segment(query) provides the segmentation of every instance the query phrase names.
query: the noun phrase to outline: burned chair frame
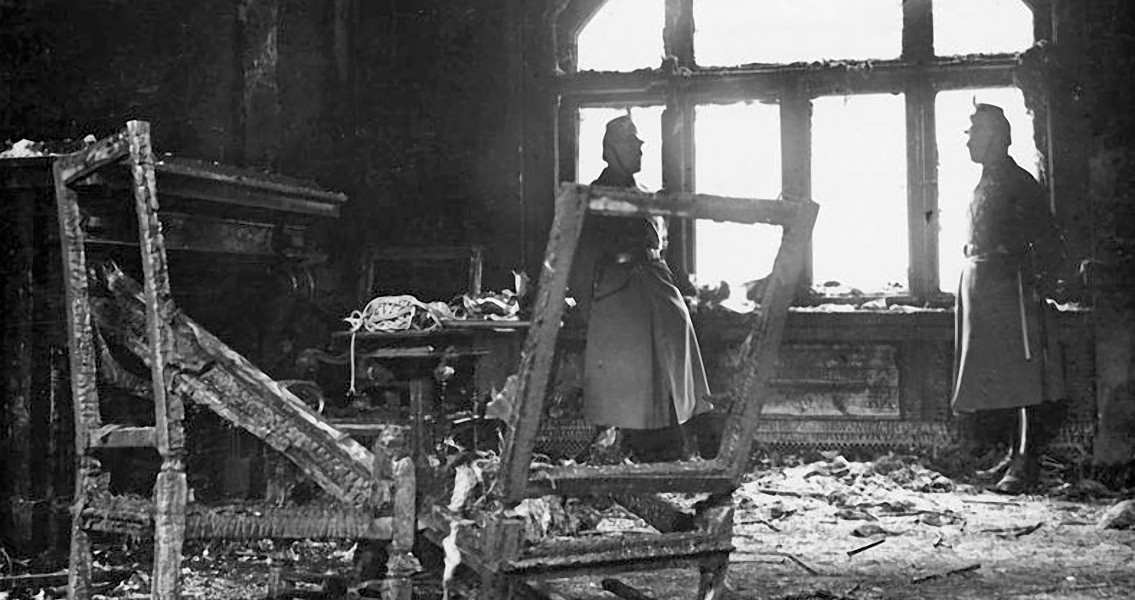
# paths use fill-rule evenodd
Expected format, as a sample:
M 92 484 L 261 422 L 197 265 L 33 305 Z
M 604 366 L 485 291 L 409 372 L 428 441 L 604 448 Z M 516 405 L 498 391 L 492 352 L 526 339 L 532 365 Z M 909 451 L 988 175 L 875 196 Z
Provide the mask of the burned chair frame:
M 519 363 L 519 407 L 513 415 L 501 459 L 498 487 L 505 508 L 514 507 L 526 498 L 552 494 L 567 496 L 610 495 L 661 532 L 637 541 L 615 539 L 546 541 L 524 548 L 524 521 L 498 512 L 482 515 L 479 522 L 462 524 L 438 506 L 422 517 L 435 541 L 454 533 L 463 560 L 479 574 L 479 597 L 487 599 L 546 597 L 527 580 L 583 573 L 652 569 L 689 564 L 700 568 L 699 599 L 719 598 L 732 545 L 732 495 L 747 470 L 751 445 L 771 371 L 776 362 L 787 311 L 795 292 L 819 206 L 810 200 L 756 200 L 687 193 L 646 194 L 630 190 L 563 184 L 558 193 L 530 328 Z M 747 349 L 717 457 L 712 460 L 667 463 L 561 467 L 534 473 L 529 469 L 553 366 L 556 343 L 561 328 L 568 278 L 587 213 L 624 216 L 643 215 L 778 225 L 784 229 L 781 244 L 746 345 Z M 693 515 L 656 494 L 664 492 L 709 494 Z

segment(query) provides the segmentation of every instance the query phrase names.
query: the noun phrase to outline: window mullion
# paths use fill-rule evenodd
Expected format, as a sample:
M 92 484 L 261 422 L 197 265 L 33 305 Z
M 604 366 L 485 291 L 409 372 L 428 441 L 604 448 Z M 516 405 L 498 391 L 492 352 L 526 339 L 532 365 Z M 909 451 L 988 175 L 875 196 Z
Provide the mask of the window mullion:
M 666 56 L 676 58 L 680 67 L 692 68 L 694 64 L 693 38 L 694 34 L 693 9 L 693 0 L 666 0 L 665 11 L 664 48 Z
M 903 37 L 902 60 L 910 68 L 905 87 L 907 154 L 908 241 L 909 251 L 908 284 L 910 294 L 917 299 L 926 299 L 938 291 L 938 260 L 937 159 L 934 111 L 934 91 L 928 80 L 928 66 L 935 62 L 933 17 L 933 0 L 904 0 L 903 5 Z
M 789 199 L 812 199 L 812 179 L 811 175 L 812 159 L 812 105 L 810 97 L 804 92 L 802 82 L 798 80 L 780 98 L 781 132 L 782 196 Z M 813 244 L 810 239 L 805 253 L 801 285 L 810 285 L 813 280 Z
M 934 46 L 932 0 L 904 0 L 902 8 L 903 13 L 902 60 L 908 64 L 925 64 L 932 61 L 935 53 Z
M 911 296 L 924 300 L 935 294 L 939 288 L 938 246 L 937 167 L 937 148 L 935 122 L 934 90 L 921 76 L 909 81 L 905 94 L 908 179 L 908 220 L 909 254 L 908 285 Z
M 664 189 L 668 191 L 691 192 L 695 190 L 694 177 L 694 110 L 687 94 L 675 93 L 662 115 L 662 179 Z M 689 273 L 695 262 L 695 228 L 692 219 L 672 217 L 668 220 L 669 238 L 669 249 L 667 257 L 673 266 Z
M 662 116 L 662 174 L 663 186 L 666 190 L 689 192 L 695 191 L 694 176 L 694 109 L 687 89 L 678 80 L 671 80 L 668 86 L 667 107 Z M 666 0 L 665 10 L 664 49 L 666 55 L 677 60 L 677 67 L 693 68 L 693 0 Z M 671 265 L 687 274 L 695 263 L 696 239 L 694 222 L 689 219 L 670 218 L 668 223 L 669 233 L 669 248 L 667 257 Z

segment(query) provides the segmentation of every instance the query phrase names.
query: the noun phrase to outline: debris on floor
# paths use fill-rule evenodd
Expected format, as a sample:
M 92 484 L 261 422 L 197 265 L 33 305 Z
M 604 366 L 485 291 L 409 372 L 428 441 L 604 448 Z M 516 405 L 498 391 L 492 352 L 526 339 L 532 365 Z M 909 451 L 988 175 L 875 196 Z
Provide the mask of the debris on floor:
M 914 457 L 889 454 L 870 460 L 851 460 L 838 453 L 825 453 L 808 460 L 793 456 L 762 460 L 735 495 L 734 547 L 728 578 L 729 600 L 1037 599 L 1050 600 L 1129 598 L 1135 583 L 1135 500 L 1116 500 L 1131 495 L 1131 490 L 1111 490 L 1089 480 L 1063 481 L 1053 475 L 1037 494 L 1009 497 L 988 492 L 963 473 L 935 470 Z M 182 597 L 225 600 L 265 597 L 273 571 L 303 571 L 309 578 L 350 576 L 359 546 L 350 541 L 263 541 L 247 543 L 212 541 L 186 545 Z M 626 535 L 648 535 L 651 529 L 639 519 L 610 501 L 566 505 L 554 497 L 532 499 L 521 508 L 530 518 L 531 536 L 620 532 Z M 141 600 L 149 597 L 149 544 L 110 535 L 95 543 L 96 598 Z M 689 598 L 697 582 L 685 570 L 664 570 L 548 581 L 547 590 L 570 600 L 611 599 L 609 589 L 638 590 L 657 600 Z M 8 559 L 0 563 L 0 600 L 65 598 L 65 576 L 58 571 L 36 574 L 30 565 Z M 415 599 L 441 599 L 441 566 L 415 575 Z M 482 494 L 471 487 L 457 499 L 462 505 Z M 352 589 L 357 598 L 378 597 L 375 589 Z M 437 500 L 446 505 L 455 498 L 451 495 Z M 678 499 L 692 505 L 697 495 Z

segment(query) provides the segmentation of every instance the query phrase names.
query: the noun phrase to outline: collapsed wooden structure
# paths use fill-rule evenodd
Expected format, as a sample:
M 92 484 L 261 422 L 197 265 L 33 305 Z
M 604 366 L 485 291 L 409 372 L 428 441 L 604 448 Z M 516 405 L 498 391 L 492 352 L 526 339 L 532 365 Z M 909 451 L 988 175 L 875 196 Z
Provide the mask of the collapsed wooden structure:
M 478 573 L 479 597 L 491 600 L 542 596 L 530 581 L 574 573 L 693 566 L 700 570 L 699 598 L 719 598 L 732 543 L 732 495 L 745 471 L 765 389 L 817 213 L 817 205 L 809 201 L 752 200 L 690 194 L 652 194 L 567 184 L 560 189 L 530 330 L 519 363 L 519 406 L 511 421 L 496 486 L 504 507 L 514 507 L 527 497 L 609 495 L 661 532 L 637 541 L 613 538 L 550 540 L 525 547 L 523 521 L 503 511 L 485 512 L 472 522 L 459 519 L 442 507 L 417 507 L 416 472 L 426 465 L 414 464 L 415 432 L 395 423 L 366 449 L 181 311 L 172 300 L 148 123 L 131 121 L 124 130 L 77 153 L 55 158 L 53 170 L 64 270 L 77 463 L 68 585 L 71 598 L 90 598 L 92 560 L 88 532 L 96 530 L 155 536 L 153 598 L 178 598 L 183 541 L 188 537 L 285 537 L 365 538 L 391 541 L 385 597 L 409 600 L 413 540 L 420 525 L 435 542 L 454 538 L 464 563 Z M 587 212 L 612 215 L 657 215 L 782 226 L 782 243 L 747 344 L 746 361 L 717 456 L 714 460 L 634 465 L 561 467 L 532 474 L 530 465 L 551 374 L 571 265 L 584 220 Z M 252 433 L 287 458 L 337 502 L 334 507 L 305 508 L 196 505 L 187 499 L 183 419 L 187 400 Z M 114 266 L 87 264 L 82 204 L 75 187 L 100 171 L 122 162 L 130 169 L 143 276 L 140 284 Z M 97 457 L 98 449 L 156 447 L 162 462 L 151 499 L 113 495 Z M 153 425 L 135 426 L 102 422 L 99 385 L 143 387 L 154 408 Z M 107 343 L 126 349 L 149 367 L 151 381 L 141 386 L 115 367 Z M 659 495 L 665 493 L 708 494 L 690 513 Z
M 147 122 L 132 121 L 120 132 L 71 155 L 56 157 L 52 163 L 62 249 L 77 463 L 72 517 L 68 596 L 78 599 L 91 597 L 90 530 L 154 536 L 152 598 L 178 598 L 183 541 L 188 537 L 265 538 L 366 538 L 392 541 L 390 591 L 391 598 L 409 598 L 409 583 L 398 574 L 406 574 L 415 526 L 415 482 L 404 434 L 395 426 L 369 450 L 328 424 L 319 414 L 184 314 L 172 302 L 163 227 L 159 218 L 155 162 Z M 185 402 L 193 401 L 253 434 L 284 455 L 338 503 L 334 507 L 204 506 L 188 502 L 185 468 Z M 123 163 L 130 169 L 143 276 L 141 285 L 116 268 L 87 263 L 85 221 L 91 216 L 82 206 L 77 188 L 95 174 Z M 109 342 L 128 350 L 150 367 L 148 389 L 133 389 L 153 400 L 153 425 L 135 426 L 102 422 L 99 385 L 139 387 L 106 350 Z M 113 494 L 96 454 L 103 448 L 156 448 L 162 461 L 151 499 Z M 207 199 L 211 183 L 234 179 L 231 174 L 209 171 L 196 174 L 202 185 L 197 192 Z M 291 192 L 285 185 L 268 182 L 260 186 L 278 198 Z M 259 196 L 246 189 L 245 201 L 256 203 Z
M 732 542 L 732 491 L 738 487 L 748 465 L 750 450 L 768 380 L 775 364 L 787 311 L 795 290 L 819 206 L 810 201 L 753 200 L 696 194 L 646 194 L 635 191 L 565 184 L 560 187 L 530 328 L 519 366 L 519 406 L 512 419 L 501 459 L 499 489 L 504 510 L 488 511 L 473 520 L 462 521 L 438 506 L 422 516 L 434 540 L 453 535 L 464 562 L 479 574 L 478 596 L 483 599 L 546 598 L 531 581 L 577 574 L 692 566 L 699 570 L 698 599 L 720 598 Z M 666 463 L 560 467 L 534 473 L 530 468 L 535 437 L 542 418 L 563 313 L 569 272 L 587 213 L 628 216 L 649 215 L 777 225 L 783 228 L 781 245 L 748 338 L 746 356 L 717 457 L 713 460 Z M 545 541 L 525 548 L 523 519 L 506 516 L 522 499 L 546 495 L 573 496 L 609 495 L 661 532 L 638 540 L 610 537 Z M 658 494 L 665 493 L 707 494 L 692 514 Z

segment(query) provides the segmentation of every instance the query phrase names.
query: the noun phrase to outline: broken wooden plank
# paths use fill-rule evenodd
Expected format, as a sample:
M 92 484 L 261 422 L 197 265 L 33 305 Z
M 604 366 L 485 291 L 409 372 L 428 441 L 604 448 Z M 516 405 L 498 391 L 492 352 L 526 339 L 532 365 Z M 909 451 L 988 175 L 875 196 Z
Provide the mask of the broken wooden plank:
M 170 330 L 173 336 L 174 352 L 169 358 L 169 377 L 172 390 L 209 408 L 224 418 L 247 430 L 290 459 L 310 478 L 339 501 L 353 505 L 361 505 L 369 502 L 372 486 L 373 455 L 349 436 L 337 430 L 311 408 L 175 307 L 171 312 Z M 143 304 L 138 284 L 116 269 L 106 269 L 98 279 L 110 297 L 98 297 L 91 303 L 104 334 L 144 360 L 148 361 Z
M 78 152 L 56 158 L 54 165 L 56 169 L 56 180 L 60 185 L 68 186 L 104 167 L 117 162 L 129 154 L 129 134 L 124 130 L 100 140 Z
M 609 465 L 584 465 L 559 467 L 543 470 L 533 476 L 529 483 L 528 497 L 537 497 L 550 494 L 572 496 L 600 494 L 674 492 L 679 493 L 711 493 L 731 491 L 737 486 L 729 474 L 717 460 L 705 461 Z
M 607 537 L 596 540 L 576 539 L 542 543 L 525 551 L 521 558 L 501 565 L 505 572 L 512 574 L 553 574 L 560 576 L 581 572 L 600 572 L 606 567 L 623 569 L 642 568 L 663 568 L 662 564 L 694 564 L 712 554 L 728 555 L 734 548 L 728 539 L 702 533 L 677 533 L 645 536 L 642 540 L 630 540 L 620 537 Z
M 795 221 L 784 227 L 781 243 L 764 295 L 760 303 L 761 309 L 744 344 L 747 348 L 743 368 L 735 394 L 736 400 L 730 409 L 719 450 L 719 458 L 725 465 L 730 475 L 738 482 L 748 467 L 751 444 L 757 428 L 763 402 L 767 395 L 768 382 L 776 363 L 788 308 L 794 295 L 803 265 L 806 251 L 818 211 L 818 205 L 810 201 L 793 201 L 798 208 Z
M 504 502 L 512 504 L 519 503 L 526 495 L 532 451 L 543 411 L 543 404 L 551 372 L 557 337 L 561 324 L 566 289 L 575 250 L 582 228 L 587 208 L 588 195 L 585 188 L 564 183 L 556 199 L 557 208 L 549 236 L 533 311 L 532 324 L 525 342 L 519 366 L 519 384 L 516 396 L 520 402 L 511 419 L 508 436 L 501 457 L 500 483 Z

